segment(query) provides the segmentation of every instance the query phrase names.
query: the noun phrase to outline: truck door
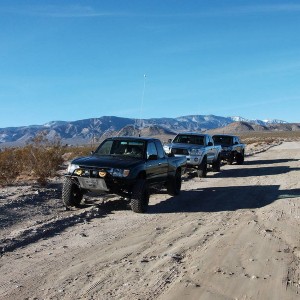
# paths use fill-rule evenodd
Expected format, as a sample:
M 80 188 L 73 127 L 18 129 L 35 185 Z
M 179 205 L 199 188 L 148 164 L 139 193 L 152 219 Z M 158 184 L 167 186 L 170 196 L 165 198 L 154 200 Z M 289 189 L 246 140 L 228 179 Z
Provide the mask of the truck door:
M 168 169 L 169 167 L 168 160 L 166 157 L 164 150 L 160 141 L 159 140 L 155 140 L 155 143 L 158 154 L 158 158 L 159 162 L 158 161 L 159 169 L 159 173 L 160 181 L 165 181 L 168 175 Z
M 234 150 L 238 153 L 241 153 L 242 152 L 241 147 L 240 141 L 238 137 L 234 137 L 233 140 L 233 146 Z
M 153 183 L 165 181 L 168 173 L 168 161 L 166 157 L 162 147 L 159 141 L 152 141 L 148 143 L 147 148 L 147 176 L 150 183 Z
M 146 160 L 147 158 L 146 167 L 146 171 L 149 184 L 150 183 L 154 183 L 158 181 L 159 181 L 159 171 L 160 166 L 159 164 L 158 153 L 154 142 L 150 141 L 149 143 L 148 141 L 147 147 Z
M 207 135 L 205 138 L 207 153 L 207 159 L 208 163 L 212 163 L 212 162 L 214 159 L 215 155 L 215 151 L 214 144 L 211 138 Z

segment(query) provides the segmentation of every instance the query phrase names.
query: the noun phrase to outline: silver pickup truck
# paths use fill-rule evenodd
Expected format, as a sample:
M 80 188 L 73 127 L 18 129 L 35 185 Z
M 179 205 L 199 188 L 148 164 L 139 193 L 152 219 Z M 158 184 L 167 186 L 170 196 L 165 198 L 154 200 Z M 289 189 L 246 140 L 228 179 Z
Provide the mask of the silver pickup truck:
M 176 156 L 186 156 L 187 160 L 187 168 L 195 169 L 199 177 L 206 177 L 207 173 L 207 166 L 212 164 L 212 170 L 217 172 L 220 171 L 221 160 L 220 155 L 222 148 L 220 145 L 214 145 L 214 142 L 211 136 L 207 134 L 195 133 L 179 133 L 173 140 L 169 140 L 167 144 L 164 145 L 164 149 L 166 153 L 172 153 Z

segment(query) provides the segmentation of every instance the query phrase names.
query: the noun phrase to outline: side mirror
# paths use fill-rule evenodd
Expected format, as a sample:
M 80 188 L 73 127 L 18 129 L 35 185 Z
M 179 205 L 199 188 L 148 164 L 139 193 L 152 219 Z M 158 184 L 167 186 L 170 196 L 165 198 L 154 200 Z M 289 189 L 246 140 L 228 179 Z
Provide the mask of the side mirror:
M 166 155 L 169 157 L 174 157 L 175 156 L 174 153 L 171 152 Z
M 213 146 L 213 143 L 212 142 L 208 142 L 207 146 L 208 145 L 209 146 Z
M 94 155 L 95 151 L 91 151 L 91 153 L 89 154 Z
M 148 159 L 149 160 L 157 160 L 158 158 L 158 156 L 154 154 L 153 154 L 149 156 Z
M 172 143 L 172 139 L 168 139 L 168 143 Z
M 238 145 L 238 142 L 235 142 L 234 145 Z

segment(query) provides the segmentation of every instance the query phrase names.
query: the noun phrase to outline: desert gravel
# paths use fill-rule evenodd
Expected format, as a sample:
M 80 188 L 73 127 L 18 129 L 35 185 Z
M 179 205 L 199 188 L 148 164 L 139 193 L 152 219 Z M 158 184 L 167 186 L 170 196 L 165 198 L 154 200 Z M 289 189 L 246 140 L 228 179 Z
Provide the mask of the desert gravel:
M 244 165 L 224 165 L 219 173 L 209 172 L 205 179 L 185 175 L 181 194 L 175 198 L 163 193 L 151 194 L 149 210 L 146 214 L 134 214 L 122 198 L 109 196 L 101 197 L 95 195 L 85 198 L 85 202 L 80 209 L 65 210 L 60 199 L 62 177 L 55 178 L 45 189 L 32 185 L 21 185 L 2 188 L 0 192 L 0 299 L 12 300 L 23 299 L 205 299 L 222 300 L 226 299 L 255 300 L 260 299 L 285 300 L 300 299 L 300 142 L 285 142 L 280 145 L 266 148 L 261 152 L 247 156 Z

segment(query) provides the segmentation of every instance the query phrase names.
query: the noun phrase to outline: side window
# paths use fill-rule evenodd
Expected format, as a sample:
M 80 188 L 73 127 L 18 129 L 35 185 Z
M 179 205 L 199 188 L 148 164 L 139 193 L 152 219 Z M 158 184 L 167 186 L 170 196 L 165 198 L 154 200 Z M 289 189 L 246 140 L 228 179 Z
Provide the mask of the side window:
M 149 142 L 147 146 L 147 159 L 148 159 L 150 155 L 158 155 L 156 147 L 154 143 L 153 142 Z
M 108 155 L 112 153 L 113 147 L 113 141 L 111 140 L 109 140 L 105 142 L 96 150 L 96 154 L 101 155 Z
M 207 136 L 205 137 L 206 143 L 206 147 L 210 141 L 209 136 Z
M 165 153 L 160 143 L 158 142 L 160 141 L 155 141 L 156 146 L 158 154 L 158 158 L 160 158 L 160 159 L 165 157 Z

